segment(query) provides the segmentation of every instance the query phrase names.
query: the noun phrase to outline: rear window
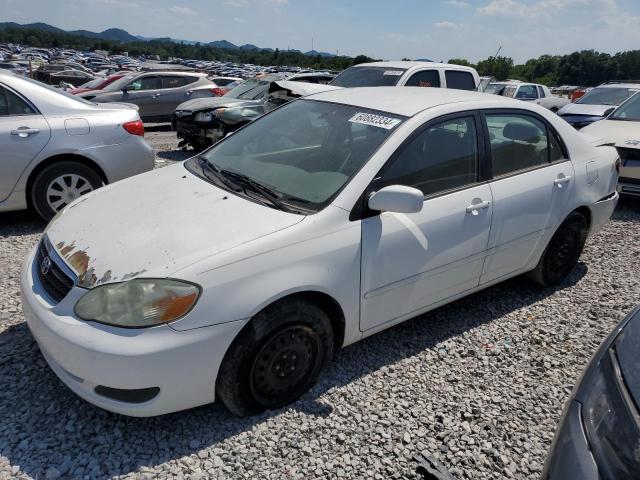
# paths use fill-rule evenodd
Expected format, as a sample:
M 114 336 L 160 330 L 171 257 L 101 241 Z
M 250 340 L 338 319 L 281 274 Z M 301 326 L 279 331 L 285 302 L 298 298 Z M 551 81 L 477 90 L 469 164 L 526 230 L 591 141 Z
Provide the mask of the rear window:
M 468 90 L 472 91 L 476 90 L 476 85 L 473 76 L 470 72 L 451 70 L 446 70 L 445 73 L 447 88 L 451 89 L 455 89 Z
M 384 67 L 365 67 L 353 66 L 344 71 L 328 84 L 347 88 L 358 87 L 393 86 L 394 87 L 407 69 Z

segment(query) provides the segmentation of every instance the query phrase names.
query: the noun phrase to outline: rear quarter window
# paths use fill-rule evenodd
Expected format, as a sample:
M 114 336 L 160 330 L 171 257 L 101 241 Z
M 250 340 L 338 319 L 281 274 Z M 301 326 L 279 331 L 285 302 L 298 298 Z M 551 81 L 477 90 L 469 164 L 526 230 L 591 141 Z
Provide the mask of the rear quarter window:
M 473 91 L 476 90 L 476 85 L 473 76 L 470 72 L 462 71 L 450 70 L 446 70 L 445 73 L 447 88 L 453 89 L 457 89 Z

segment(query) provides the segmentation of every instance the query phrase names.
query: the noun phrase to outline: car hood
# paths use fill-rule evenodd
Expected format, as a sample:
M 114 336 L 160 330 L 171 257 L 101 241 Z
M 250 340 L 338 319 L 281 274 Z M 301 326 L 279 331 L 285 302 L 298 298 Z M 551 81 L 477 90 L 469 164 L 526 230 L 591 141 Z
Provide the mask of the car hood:
M 613 106 L 611 105 L 595 105 L 574 103 L 570 103 L 562 107 L 558 112 L 559 115 L 574 115 L 597 116 L 604 116 L 605 112 Z
M 608 120 L 602 120 L 586 126 L 579 132 L 588 136 L 591 143 L 597 146 L 607 144 L 622 148 L 640 148 L 640 122 L 630 121 Z
M 241 99 L 230 97 L 221 96 L 219 97 L 208 97 L 189 100 L 177 106 L 176 110 L 187 111 L 193 112 L 218 108 L 236 106 L 243 104 L 250 105 L 263 103 L 261 101 Z
M 304 216 L 281 211 L 250 201 L 218 188 L 189 172 L 182 163 L 127 179 L 97 190 L 73 203 L 49 225 L 46 235 L 60 256 L 78 276 L 78 285 L 89 288 L 106 283 L 122 281 L 141 276 L 163 278 L 203 258 L 213 256 L 291 226 L 303 220 Z
M 623 378 L 637 406 L 640 401 L 640 356 L 638 352 L 638 346 L 640 343 L 640 315 L 635 315 L 623 329 L 615 342 L 615 349 Z

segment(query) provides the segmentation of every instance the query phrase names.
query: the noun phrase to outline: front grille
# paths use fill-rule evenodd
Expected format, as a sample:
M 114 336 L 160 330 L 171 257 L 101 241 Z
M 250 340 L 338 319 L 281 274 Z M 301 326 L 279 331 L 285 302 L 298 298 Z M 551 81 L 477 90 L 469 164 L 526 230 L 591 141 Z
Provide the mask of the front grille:
M 41 285 L 49 297 L 53 300 L 55 304 L 59 303 L 69 292 L 72 289 L 74 282 L 56 263 L 54 258 L 49 252 L 47 244 L 48 242 L 45 237 L 40 243 L 37 250 L 36 261 L 36 272 Z

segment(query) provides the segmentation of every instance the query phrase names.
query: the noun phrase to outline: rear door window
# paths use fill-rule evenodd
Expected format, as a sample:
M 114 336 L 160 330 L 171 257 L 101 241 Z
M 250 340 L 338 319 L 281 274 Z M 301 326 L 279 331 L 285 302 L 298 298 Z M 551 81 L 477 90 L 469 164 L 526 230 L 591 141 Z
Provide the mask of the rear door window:
M 178 88 L 183 86 L 187 84 L 187 78 L 180 76 L 163 76 L 162 79 L 162 88 L 166 89 L 169 88 Z
M 440 87 L 441 85 L 440 78 L 438 70 L 424 70 L 418 72 L 414 74 L 409 78 L 405 84 L 405 86 L 430 87 Z
M 474 91 L 476 90 L 476 85 L 473 76 L 470 72 L 453 70 L 446 70 L 445 73 L 447 88 Z

